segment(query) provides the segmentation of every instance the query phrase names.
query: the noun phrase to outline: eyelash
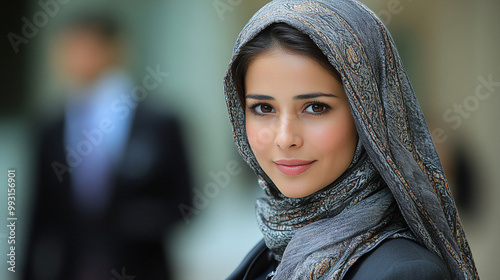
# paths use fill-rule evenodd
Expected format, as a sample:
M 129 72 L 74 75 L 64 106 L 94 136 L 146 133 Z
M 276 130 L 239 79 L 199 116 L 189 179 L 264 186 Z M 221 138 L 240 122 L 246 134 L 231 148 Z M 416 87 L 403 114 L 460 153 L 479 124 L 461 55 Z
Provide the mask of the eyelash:
M 256 108 L 260 106 L 268 106 L 272 108 L 274 111 L 274 109 L 270 104 L 266 103 L 256 103 L 250 106 L 249 107 L 250 111 L 254 114 L 259 116 L 263 116 L 267 114 L 265 113 L 261 113 L 257 112 Z
M 310 107 L 316 105 L 318 105 L 324 107 L 324 110 L 320 112 L 312 113 L 307 113 L 313 115 L 318 116 L 322 115 L 328 112 L 332 109 L 332 107 L 324 103 L 320 102 L 310 102 L 312 103 L 308 103 L 304 109 L 305 110 Z
M 306 113 L 311 115 L 318 116 L 322 115 L 326 113 L 332 109 L 332 107 L 324 103 L 315 101 L 316 102 L 311 102 L 306 104 L 304 109 L 302 110 L 304 111 L 308 108 L 312 106 L 317 105 L 324 107 L 324 109 L 322 112 L 312 113 Z M 268 106 L 272 108 L 274 110 L 273 106 L 267 103 L 257 103 L 250 106 L 249 105 L 249 110 L 254 114 L 260 116 L 264 116 L 272 113 L 261 113 L 257 112 L 256 108 L 260 106 Z

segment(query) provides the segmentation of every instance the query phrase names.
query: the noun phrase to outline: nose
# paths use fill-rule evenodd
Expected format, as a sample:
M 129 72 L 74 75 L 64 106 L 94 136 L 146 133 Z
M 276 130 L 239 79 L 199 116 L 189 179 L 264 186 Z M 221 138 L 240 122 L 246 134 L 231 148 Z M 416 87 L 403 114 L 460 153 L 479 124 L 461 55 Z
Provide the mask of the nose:
M 282 117 L 279 122 L 276 133 L 275 141 L 275 145 L 284 150 L 301 147 L 303 143 L 303 139 L 300 134 L 300 130 L 298 120 L 288 117 Z

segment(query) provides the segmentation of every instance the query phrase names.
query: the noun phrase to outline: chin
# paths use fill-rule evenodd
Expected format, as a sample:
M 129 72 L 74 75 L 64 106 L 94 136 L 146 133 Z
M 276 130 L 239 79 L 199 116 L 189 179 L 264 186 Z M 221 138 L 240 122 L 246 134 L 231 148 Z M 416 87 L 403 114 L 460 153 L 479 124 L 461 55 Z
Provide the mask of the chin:
M 278 190 L 284 195 L 289 198 L 302 198 L 308 196 L 315 192 L 311 192 L 300 189 L 300 186 L 293 186 L 292 188 L 288 187 L 287 189 L 279 188 L 278 186 Z
M 293 192 L 291 193 L 280 191 L 283 195 L 289 198 L 302 198 L 306 196 L 304 195 L 303 195 Z
M 296 179 L 293 179 L 285 182 L 281 182 L 281 184 L 275 184 L 278 190 L 285 196 L 291 198 L 301 198 L 306 197 L 315 193 L 323 189 L 331 183 L 319 182 L 313 186 L 310 186 L 306 188 L 303 186 L 307 186 L 307 184 Z M 288 187 L 284 188 L 279 187 L 281 185 L 285 185 Z

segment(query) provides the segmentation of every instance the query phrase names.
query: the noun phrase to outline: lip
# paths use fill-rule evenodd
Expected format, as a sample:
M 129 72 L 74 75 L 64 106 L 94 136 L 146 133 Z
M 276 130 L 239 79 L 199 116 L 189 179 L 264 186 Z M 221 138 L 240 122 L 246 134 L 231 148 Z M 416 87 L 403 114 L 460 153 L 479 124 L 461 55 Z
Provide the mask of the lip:
M 296 159 L 282 159 L 280 160 L 274 161 L 279 171 L 286 175 L 298 175 L 306 171 L 314 164 L 315 160 L 312 161 Z

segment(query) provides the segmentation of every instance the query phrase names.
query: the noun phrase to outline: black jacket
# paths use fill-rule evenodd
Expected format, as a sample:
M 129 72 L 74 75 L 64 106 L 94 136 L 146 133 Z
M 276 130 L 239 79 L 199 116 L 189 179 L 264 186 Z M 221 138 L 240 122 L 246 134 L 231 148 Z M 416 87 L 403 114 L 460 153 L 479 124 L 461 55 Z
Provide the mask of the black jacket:
M 64 144 L 64 121 L 62 117 L 42 129 L 38 141 L 39 146 L 36 167 L 37 173 L 31 229 L 29 236 L 26 265 L 23 279 L 65 280 L 74 279 L 76 267 L 81 266 L 79 256 L 85 251 L 96 256 L 96 262 L 100 256 L 112 261 L 103 268 L 103 279 L 118 278 L 115 274 L 133 276 L 137 279 L 169 279 L 167 275 L 168 268 L 164 250 L 164 237 L 171 224 L 183 219 L 178 208 L 179 203 L 190 204 L 191 194 L 187 164 L 178 121 L 171 115 L 159 110 L 153 109 L 141 103 L 136 110 L 127 144 L 118 167 L 113 172 L 112 196 L 106 210 L 97 218 L 89 219 L 81 215 L 75 206 L 75 201 L 70 182 L 71 172 L 65 172 L 59 180 L 51 165 L 56 162 L 67 165 Z
M 376 280 L 380 279 L 389 280 L 413 279 L 417 280 L 436 280 L 451 279 L 450 274 L 446 267 L 445 263 L 436 255 L 416 242 L 406 239 L 399 238 L 387 240 L 383 242 L 372 251 L 361 257 L 349 270 L 343 279 L 346 280 L 361 280 L 365 279 Z M 275 269 L 278 263 L 272 257 L 270 252 L 262 239 L 252 250 L 238 267 L 226 280 L 257 280 L 266 279 L 266 276 Z

